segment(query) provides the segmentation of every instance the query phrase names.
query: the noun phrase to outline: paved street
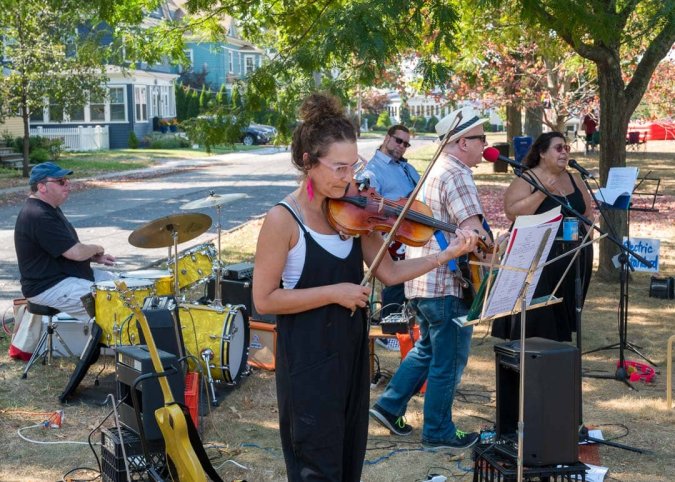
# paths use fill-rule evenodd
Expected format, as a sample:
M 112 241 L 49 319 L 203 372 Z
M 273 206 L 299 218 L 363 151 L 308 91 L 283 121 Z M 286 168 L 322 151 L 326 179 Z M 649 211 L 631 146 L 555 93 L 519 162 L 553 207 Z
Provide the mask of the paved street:
M 230 154 L 179 164 L 195 167 L 160 177 L 129 181 L 111 181 L 102 186 L 73 193 L 62 209 L 77 230 L 82 242 L 100 244 L 123 264 L 115 270 L 126 271 L 143 268 L 166 257 L 168 252 L 167 248 L 151 249 L 136 248 L 127 241 L 131 232 L 155 219 L 177 213 L 202 212 L 211 216 L 213 220 L 212 226 L 207 232 L 188 242 L 178 245 L 180 251 L 216 238 L 216 208 L 193 211 L 181 211 L 180 206 L 190 201 L 205 198 L 211 190 L 219 194 L 244 193 L 249 197 L 223 206 L 221 218 L 223 230 L 229 230 L 265 213 L 272 205 L 297 186 L 298 172 L 292 167 L 289 151 L 267 148 L 258 151 Z M 0 312 L 5 313 L 13 299 L 21 296 L 13 240 L 14 224 L 21 204 L 0 208 Z M 359 154 L 369 159 L 379 144 L 379 140 L 359 141 Z M 163 167 L 172 167 L 171 162 Z

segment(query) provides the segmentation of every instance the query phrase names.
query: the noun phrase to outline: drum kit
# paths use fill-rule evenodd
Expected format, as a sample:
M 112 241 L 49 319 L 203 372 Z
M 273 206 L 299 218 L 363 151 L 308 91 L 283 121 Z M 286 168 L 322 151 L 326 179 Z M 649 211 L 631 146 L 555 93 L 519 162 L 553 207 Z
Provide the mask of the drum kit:
M 138 306 L 143 306 L 146 297 L 174 296 L 178 302 L 178 315 L 182 340 L 192 369 L 198 369 L 198 363 L 208 379 L 214 404 L 216 400 L 214 385 L 216 381 L 231 384 L 237 383 L 246 366 L 249 341 L 249 326 L 246 308 L 242 305 L 223 305 L 220 296 L 221 261 L 220 257 L 221 227 L 220 218 L 223 205 L 244 198 L 245 194 L 235 194 L 219 195 L 212 191 L 208 197 L 181 205 L 182 211 L 215 207 L 217 211 L 217 248 L 211 242 L 200 244 L 179 253 L 178 244 L 192 240 L 207 231 L 212 225 L 211 217 L 201 213 L 183 213 L 171 215 L 154 220 L 135 230 L 129 235 L 129 244 L 139 248 L 168 248 L 167 270 L 148 269 L 125 272 L 120 275 L 124 280 L 132 297 Z M 122 294 L 117 289 L 113 281 L 95 282 L 92 288 L 96 321 L 103 331 L 101 343 L 110 347 L 137 344 L 140 339 L 136 324 L 132 322 L 132 312 Z M 206 305 L 189 299 L 191 293 L 199 286 L 215 279 L 215 298 Z

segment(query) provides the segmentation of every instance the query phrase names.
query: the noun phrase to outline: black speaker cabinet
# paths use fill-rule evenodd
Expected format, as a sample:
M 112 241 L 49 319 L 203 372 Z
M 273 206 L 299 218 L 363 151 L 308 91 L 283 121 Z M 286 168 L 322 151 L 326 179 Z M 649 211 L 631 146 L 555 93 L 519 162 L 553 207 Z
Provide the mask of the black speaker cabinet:
M 578 350 L 575 346 L 541 338 L 529 338 L 525 341 L 523 463 L 528 466 L 538 466 L 574 463 L 578 461 L 578 437 L 580 398 L 580 372 Z M 520 351 L 520 340 L 495 345 L 496 361 L 496 434 L 499 440 L 508 442 L 503 445 L 503 449 L 508 451 L 511 442 L 517 441 L 517 434 L 519 413 Z
M 134 383 L 139 376 L 155 372 L 147 345 L 134 345 L 132 346 L 118 346 L 116 350 L 116 362 L 117 396 L 120 401 L 119 412 L 120 420 L 122 424 L 136 433 L 141 434 L 141 426 L 146 440 L 153 441 L 163 438 L 155 418 L 155 411 L 164 405 L 164 398 L 157 378 L 152 378 L 142 381 L 136 385 L 135 390 L 137 405 L 134 405 L 132 394 Z M 165 371 L 173 367 L 175 371 L 166 377 L 172 392 L 173 398 L 180 403 L 184 403 L 184 375 L 175 355 L 159 350 L 160 360 Z M 140 418 L 140 427 L 136 409 Z
M 267 323 L 276 323 L 276 315 L 263 315 L 257 312 L 253 303 L 252 296 L 252 280 L 246 278 L 234 280 L 223 278 L 220 283 L 221 293 L 221 300 L 223 304 L 244 305 L 250 315 L 250 319 Z M 207 285 L 206 296 L 209 301 L 213 301 L 215 290 L 215 279 L 210 279 Z
M 145 316 L 157 348 L 164 351 L 172 354 L 179 358 L 185 354 L 184 345 L 181 328 L 179 320 L 178 308 L 175 298 L 171 296 L 152 296 L 146 298 L 143 305 L 142 311 Z M 139 324 L 138 331 L 141 346 L 146 344 L 143 332 Z

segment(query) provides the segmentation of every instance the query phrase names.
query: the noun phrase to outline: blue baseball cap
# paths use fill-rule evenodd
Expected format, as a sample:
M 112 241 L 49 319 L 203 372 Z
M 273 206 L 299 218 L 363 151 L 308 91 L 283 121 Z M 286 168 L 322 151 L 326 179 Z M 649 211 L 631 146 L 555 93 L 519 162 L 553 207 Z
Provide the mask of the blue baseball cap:
M 72 170 L 64 169 L 52 162 L 44 162 L 33 167 L 30 174 L 29 185 L 36 184 L 47 178 L 59 179 L 69 175 L 74 174 Z

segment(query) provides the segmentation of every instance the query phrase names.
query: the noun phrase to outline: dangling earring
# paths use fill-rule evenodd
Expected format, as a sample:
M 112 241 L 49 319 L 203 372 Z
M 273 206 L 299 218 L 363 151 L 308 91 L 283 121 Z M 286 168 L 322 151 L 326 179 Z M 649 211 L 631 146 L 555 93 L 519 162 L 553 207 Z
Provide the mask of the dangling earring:
M 313 201 L 314 195 L 312 181 L 311 177 L 308 176 L 307 179 L 306 186 L 306 190 L 309 201 Z

